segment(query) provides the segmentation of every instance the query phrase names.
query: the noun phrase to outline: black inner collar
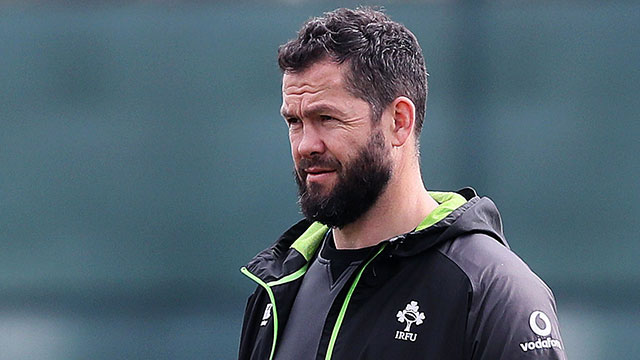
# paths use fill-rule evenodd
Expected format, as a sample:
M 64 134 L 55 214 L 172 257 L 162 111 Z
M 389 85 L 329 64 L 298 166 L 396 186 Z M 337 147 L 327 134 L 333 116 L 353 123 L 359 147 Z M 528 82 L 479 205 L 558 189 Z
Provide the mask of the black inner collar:
M 325 237 L 323 244 L 320 251 L 320 257 L 323 259 L 328 261 L 332 276 L 334 280 L 339 278 L 342 273 L 351 265 L 356 265 L 368 257 L 371 251 L 375 246 L 357 249 L 336 249 L 336 248 L 332 232 L 330 229 Z

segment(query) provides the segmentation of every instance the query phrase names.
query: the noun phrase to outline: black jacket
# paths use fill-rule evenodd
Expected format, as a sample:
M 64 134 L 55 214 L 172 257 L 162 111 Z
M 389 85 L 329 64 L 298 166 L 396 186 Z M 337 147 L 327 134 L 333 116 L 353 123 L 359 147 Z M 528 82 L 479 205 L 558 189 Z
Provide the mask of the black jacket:
M 486 360 L 509 359 L 566 359 L 557 321 L 555 300 L 550 290 L 508 246 L 503 236 L 499 213 L 490 198 L 478 198 L 470 188 L 460 192 L 468 200 L 430 226 L 384 241 L 374 248 L 369 257 L 353 274 L 332 305 L 326 320 L 316 359 L 481 359 Z M 307 266 L 327 230 L 327 226 L 302 220 L 282 235 L 275 244 L 257 255 L 242 271 L 259 285 L 248 299 L 241 336 L 239 358 L 260 360 L 272 358 Z

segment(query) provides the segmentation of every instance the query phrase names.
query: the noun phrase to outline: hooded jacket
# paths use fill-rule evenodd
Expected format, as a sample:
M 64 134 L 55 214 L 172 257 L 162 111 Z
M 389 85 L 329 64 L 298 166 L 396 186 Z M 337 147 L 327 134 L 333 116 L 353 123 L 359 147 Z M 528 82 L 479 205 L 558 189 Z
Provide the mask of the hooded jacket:
M 445 359 L 449 360 L 546 359 L 566 359 L 557 321 L 555 300 L 550 290 L 509 247 L 503 236 L 500 215 L 491 199 L 478 197 L 473 190 L 468 188 L 455 193 L 429 193 L 440 204 L 414 231 L 380 242 L 351 276 L 333 303 L 324 324 L 316 359 Z M 321 224 L 302 220 L 285 232 L 274 244 L 257 255 L 241 271 L 258 284 L 256 291 L 249 297 L 244 318 L 240 344 L 239 359 L 265 360 L 273 358 L 299 287 L 310 262 L 329 228 Z

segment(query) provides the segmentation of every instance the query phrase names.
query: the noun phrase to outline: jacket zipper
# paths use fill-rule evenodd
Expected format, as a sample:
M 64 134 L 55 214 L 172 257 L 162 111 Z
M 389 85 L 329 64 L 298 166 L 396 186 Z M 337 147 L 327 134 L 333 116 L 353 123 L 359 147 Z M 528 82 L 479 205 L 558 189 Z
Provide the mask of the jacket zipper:
M 385 249 L 389 242 L 385 242 L 380 248 L 365 264 L 359 271 L 356 276 L 348 292 L 342 305 L 335 324 L 333 329 L 331 335 L 325 358 L 325 360 L 329 360 L 331 359 L 336 340 L 346 313 L 349 303 L 357 285 L 364 271 L 371 262 Z
M 309 263 L 308 263 L 295 272 L 280 279 L 266 283 L 257 276 L 253 274 L 245 267 L 241 267 L 241 272 L 259 285 L 264 288 L 268 295 L 272 305 L 273 319 L 273 337 L 271 350 L 269 360 L 272 360 L 274 356 L 277 340 L 278 330 L 278 319 L 277 310 L 274 293 L 271 287 L 293 281 L 304 275 L 308 269 Z

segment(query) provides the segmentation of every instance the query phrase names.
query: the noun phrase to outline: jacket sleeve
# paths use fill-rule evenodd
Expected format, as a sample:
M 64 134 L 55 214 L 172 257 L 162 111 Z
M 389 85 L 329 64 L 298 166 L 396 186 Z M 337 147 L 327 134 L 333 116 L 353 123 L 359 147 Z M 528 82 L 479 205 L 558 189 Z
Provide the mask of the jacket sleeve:
M 478 267 L 477 277 L 472 281 L 473 285 L 472 301 L 468 321 L 468 344 L 472 360 L 524 359 L 567 360 L 559 329 L 555 300 L 551 291 L 543 281 L 531 271 L 523 261 L 505 247 L 495 247 L 492 243 L 488 251 L 491 259 Z

